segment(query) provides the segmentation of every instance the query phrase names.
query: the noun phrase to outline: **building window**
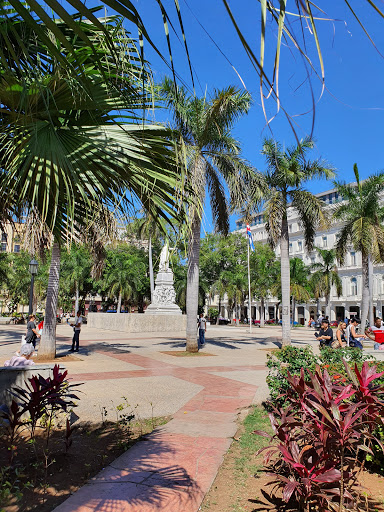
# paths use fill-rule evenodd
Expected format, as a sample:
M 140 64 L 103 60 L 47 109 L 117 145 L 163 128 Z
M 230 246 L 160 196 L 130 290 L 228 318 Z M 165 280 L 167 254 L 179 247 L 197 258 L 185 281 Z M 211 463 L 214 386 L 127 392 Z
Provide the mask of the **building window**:
M 7 244 L 5 243 L 1 243 L 1 252 L 6 252 L 7 248 Z
M 290 242 L 289 245 L 289 253 L 293 252 L 292 251 L 292 242 Z
M 356 253 L 353 251 L 351 251 L 350 254 L 350 258 L 351 266 L 356 266 Z
M 315 258 L 316 260 L 315 256 L 311 256 L 310 261 L 311 259 L 311 264 L 314 264 L 315 262 Z
M 2 235 L 2 242 L 7 242 L 7 234 L 3 232 Z
M 351 278 L 351 296 L 356 296 L 357 294 L 357 279 L 355 278 Z
M 289 224 L 289 233 L 292 233 L 292 224 Z
M 326 248 L 327 246 L 327 236 L 323 236 L 322 238 L 322 242 L 323 248 Z
M 298 252 L 302 252 L 303 249 L 303 245 L 302 241 L 298 241 Z
M 14 246 L 14 251 L 15 253 L 19 253 L 20 251 L 20 245 L 16 244 Z

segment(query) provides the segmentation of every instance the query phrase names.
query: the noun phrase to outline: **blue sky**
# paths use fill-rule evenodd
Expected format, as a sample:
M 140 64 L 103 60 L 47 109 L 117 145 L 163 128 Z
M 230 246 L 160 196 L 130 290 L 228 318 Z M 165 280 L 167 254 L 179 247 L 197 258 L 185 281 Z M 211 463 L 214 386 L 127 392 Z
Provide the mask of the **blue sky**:
M 383 140 L 384 103 L 383 96 L 384 74 L 384 59 L 369 41 L 343 1 L 323 0 L 320 5 L 328 15 L 337 21 L 320 21 L 318 25 L 320 41 L 325 65 L 326 91 L 316 105 L 314 136 L 317 145 L 311 157 L 322 157 L 338 169 L 338 179 L 353 180 L 353 163 L 358 162 L 361 178 L 384 169 Z M 220 0 L 188 0 L 188 4 L 193 11 L 193 15 L 184 0 L 179 0 L 192 61 L 197 80 L 196 89 L 198 94 L 232 84 L 240 87 L 241 83 L 235 72 L 209 39 L 196 21 L 196 16 L 237 69 L 254 99 L 254 104 L 249 114 L 237 124 L 234 133 L 243 144 L 243 156 L 261 171 L 265 168 L 264 160 L 260 152 L 263 138 L 271 135 L 264 118 L 260 104 L 259 79 L 242 48 Z M 311 132 L 312 114 L 300 115 L 312 108 L 311 94 L 302 60 L 298 52 L 285 47 L 282 52 L 280 91 L 283 104 L 291 115 L 296 115 L 297 133 L 300 138 Z M 251 43 L 255 53 L 259 56 L 260 24 L 260 3 L 253 0 L 230 2 L 241 28 Z M 164 55 L 168 55 L 162 20 L 155 1 L 138 0 L 137 6 L 156 43 Z M 374 40 L 378 49 L 384 53 L 384 21 L 361 0 L 355 4 L 361 8 L 358 12 Z M 281 111 L 271 125 L 273 137 L 287 146 L 295 143 L 294 135 Z M 184 81 L 191 87 L 191 81 L 183 45 L 172 35 L 172 44 L 175 66 Z M 170 73 L 166 66 L 146 43 L 147 57 L 154 72 L 155 80 L 161 80 L 164 75 Z M 269 22 L 266 46 L 266 58 L 269 63 L 273 62 L 276 28 Z M 318 192 L 330 188 L 331 184 L 324 182 L 312 182 L 307 186 L 311 191 Z M 314 41 L 308 38 L 308 52 L 320 71 Z M 311 82 L 316 100 L 320 97 L 321 83 L 314 75 Z M 269 99 L 267 107 L 270 116 L 275 112 L 275 103 Z M 212 229 L 209 213 L 204 224 L 207 231 Z M 174 13 L 173 0 L 166 0 L 169 11 Z M 168 120 L 164 113 L 157 118 L 161 120 Z M 173 13 L 172 20 L 177 26 L 177 19 Z M 296 21 L 292 26 L 298 31 L 299 27 Z M 234 217 L 230 226 L 234 227 Z

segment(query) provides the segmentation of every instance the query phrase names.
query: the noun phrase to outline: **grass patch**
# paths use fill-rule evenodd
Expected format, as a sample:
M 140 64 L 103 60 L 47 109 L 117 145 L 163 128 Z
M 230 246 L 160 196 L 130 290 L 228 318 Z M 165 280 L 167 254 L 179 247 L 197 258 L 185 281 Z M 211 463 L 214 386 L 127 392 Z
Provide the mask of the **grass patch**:
M 256 463 L 255 458 L 255 453 L 260 449 L 268 445 L 269 441 L 267 438 L 253 434 L 254 430 L 261 430 L 272 434 L 272 430 L 267 412 L 260 406 L 253 406 L 251 411 L 244 420 L 242 424 L 242 432 L 238 441 L 239 447 L 239 454 L 235 460 L 235 467 L 238 472 L 245 477 L 259 472 L 262 467 L 262 463 Z

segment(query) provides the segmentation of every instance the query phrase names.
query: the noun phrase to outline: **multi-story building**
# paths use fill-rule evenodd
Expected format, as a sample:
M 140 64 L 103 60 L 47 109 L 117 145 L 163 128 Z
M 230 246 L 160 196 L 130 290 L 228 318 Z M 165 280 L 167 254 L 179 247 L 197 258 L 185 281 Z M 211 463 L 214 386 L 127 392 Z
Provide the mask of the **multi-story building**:
M 349 246 L 344 266 L 337 268 L 342 281 L 342 294 L 339 298 L 333 288 L 330 299 L 331 303 L 331 315 L 330 320 L 338 320 L 355 315 L 360 315 L 360 309 L 362 289 L 362 262 L 360 253 Z M 289 233 L 290 241 L 289 248 L 291 257 L 301 258 L 308 266 L 320 260 L 318 254 L 315 249 L 309 253 L 305 249 L 304 235 L 297 212 L 291 206 L 288 210 Z M 384 313 L 384 265 L 373 265 L 373 301 L 374 313 L 383 317 Z M 320 231 L 316 233 L 314 245 L 320 248 L 333 248 L 337 240 L 340 225 L 334 224 L 326 231 Z M 267 236 L 263 212 L 255 215 L 250 225 L 254 241 L 258 242 L 267 243 Z M 304 324 L 312 316 L 316 317 L 318 305 L 315 301 L 310 304 L 296 304 L 295 318 L 298 322 Z M 280 318 L 279 311 L 279 300 L 270 296 L 265 306 L 265 319 L 272 319 Z M 336 203 L 342 200 L 335 189 L 315 195 L 329 205 Z M 260 303 L 252 300 L 252 318 L 260 320 Z M 246 225 L 242 220 L 238 220 L 236 232 L 243 233 L 246 237 Z M 229 313 L 224 300 L 220 314 L 225 317 L 229 317 Z M 324 315 L 326 306 L 325 300 L 321 299 L 319 303 L 319 309 Z M 280 248 L 276 247 L 276 255 L 280 256 Z M 244 314 L 248 316 L 247 307 Z

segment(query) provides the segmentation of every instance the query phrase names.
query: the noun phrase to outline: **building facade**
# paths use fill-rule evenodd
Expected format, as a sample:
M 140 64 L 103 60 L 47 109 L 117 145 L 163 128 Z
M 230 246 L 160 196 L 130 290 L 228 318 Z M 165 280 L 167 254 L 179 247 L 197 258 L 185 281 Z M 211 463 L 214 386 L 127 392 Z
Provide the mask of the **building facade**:
M 342 294 L 338 297 L 335 288 L 332 289 L 330 300 L 331 304 L 331 313 L 330 320 L 340 320 L 355 315 L 359 317 L 362 291 L 362 266 L 361 253 L 354 251 L 353 247 L 348 247 L 345 264 L 337 269 L 342 282 Z M 309 265 L 320 261 L 318 253 L 315 249 L 309 253 L 306 251 L 303 231 L 297 214 L 293 208 L 289 208 L 288 215 L 290 245 L 289 243 L 290 256 L 302 259 L 305 264 Z M 373 302 L 374 314 L 383 317 L 384 313 L 384 265 L 373 265 Z M 320 299 L 319 303 L 313 302 L 306 304 L 296 304 L 295 319 L 302 324 L 306 323 L 312 315 L 316 319 L 317 307 L 324 316 L 326 312 L 325 299 Z M 314 246 L 326 249 L 332 248 L 336 245 L 340 224 L 333 224 L 329 230 L 316 232 Z M 255 242 L 267 243 L 267 235 L 263 213 L 255 215 L 251 223 L 251 231 Z M 265 307 L 265 320 L 280 318 L 279 311 L 279 300 L 274 297 L 269 297 Z M 342 200 L 335 189 L 333 189 L 316 195 L 328 206 L 337 203 Z M 260 302 L 252 300 L 252 319 L 260 320 Z M 236 232 L 246 235 L 246 226 L 242 220 L 238 220 Z M 229 319 L 229 313 L 225 300 L 219 315 Z M 278 258 L 281 253 L 278 246 L 275 251 Z M 249 316 L 246 307 L 244 315 Z

